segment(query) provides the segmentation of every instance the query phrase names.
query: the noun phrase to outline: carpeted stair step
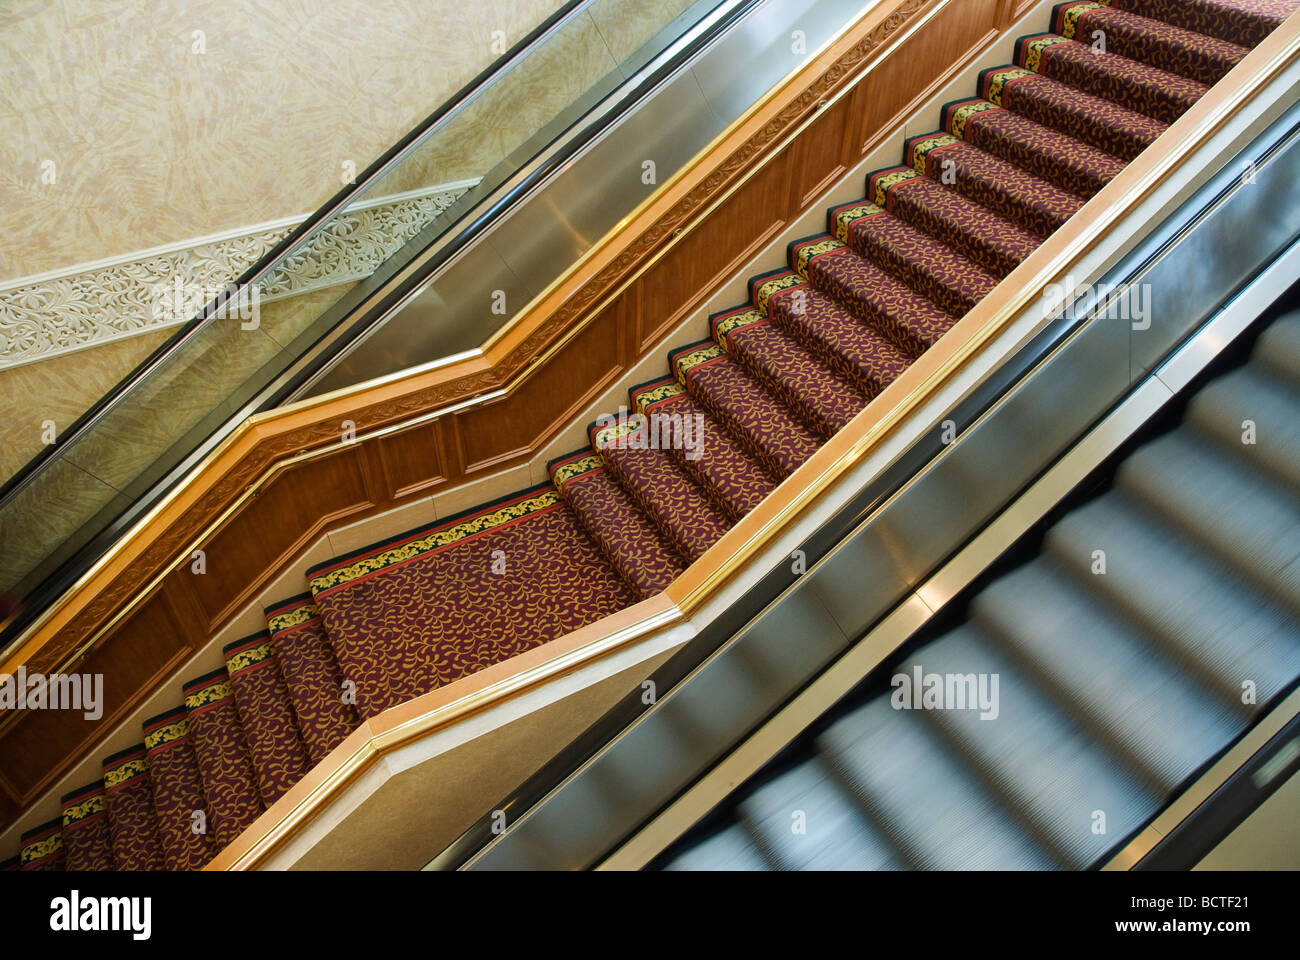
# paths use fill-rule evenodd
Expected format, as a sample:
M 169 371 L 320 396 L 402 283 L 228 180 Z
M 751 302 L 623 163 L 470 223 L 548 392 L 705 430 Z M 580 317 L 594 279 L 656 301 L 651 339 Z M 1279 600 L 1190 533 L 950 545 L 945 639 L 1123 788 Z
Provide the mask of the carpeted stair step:
M 263 802 L 268 808 L 307 772 L 309 761 L 290 702 L 287 690 L 268 634 L 263 632 L 226 645 L 223 650 L 238 714 L 256 773 Z
M 143 726 L 159 839 L 165 867 L 170 870 L 196 870 L 202 868 L 218 851 L 212 839 L 207 802 L 190 732 L 186 707 L 182 705 L 145 721 Z
M 1087 0 L 1072 0 L 1054 7 L 1051 28 L 1053 32 L 1070 39 L 1077 38 L 1086 43 L 1093 43 L 1099 35 L 1104 39 L 1105 51 L 1145 63 L 1208 85 L 1217 81 L 1249 52 L 1244 46 L 1158 20 L 1146 18 L 1130 11 Z
M 1068 219 L 1083 203 L 1078 196 L 946 132 L 937 131 L 911 138 L 905 143 L 904 157 L 915 171 L 949 187 L 1039 238 L 1046 238 Z M 877 202 L 884 198 L 890 185 L 900 179 L 899 175 L 878 183 L 871 198 Z
M 694 398 L 773 475 L 783 478 L 794 472 L 820 445 L 818 437 L 711 340 L 706 340 L 679 348 L 669 354 L 669 363 L 677 378 Z
M 19 869 L 26 871 L 61 871 L 66 869 L 66 858 L 62 833 L 62 818 L 55 818 L 21 833 L 20 850 L 18 857 Z
M 66 869 L 74 871 L 104 871 L 113 869 L 112 840 L 102 779 L 61 797 L 61 827 Z
M 112 755 L 103 761 L 103 779 L 115 870 L 163 870 L 164 863 L 153 803 L 153 792 L 145 745 L 141 743 Z
M 867 320 L 855 317 L 839 300 L 817 289 L 802 276 L 786 268 L 751 279 L 751 295 L 773 321 L 830 368 L 855 385 L 865 398 L 873 398 L 911 364 L 915 357 Z M 863 263 L 868 262 L 852 253 L 855 259 Z
M 190 733 L 207 803 L 207 822 L 209 833 L 218 849 L 230 843 L 262 813 L 263 802 L 251 756 L 239 718 L 227 671 L 224 667 L 193 679 L 183 686 L 187 725 Z
M 689 562 L 696 560 L 730 528 L 730 520 L 676 461 L 670 451 L 676 447 L 689 452 L 701 453 L 693 422 L 687 421 L 685 433 L 681 429 L 683 421 L 633 413 L 629 416 L 598 421 L 588 429 L 592 447 L 600 456 L 609 472 L 673 546 L 678 554 Z
M 998 278 L 899 218 L 872 204 L 854 206 L 855 213 L 850 220 L 841 207 L 833 214 L 842 221 L 841 234 L 846 238 L 843 242 L 825 233 L 793 241 L 788 248 L 788 266 L 811 279 L 809 261 L 847 245 L 851 250 L 902 281 L 954 318 L 962 316 L 996 285 Z
M 799 301 L 788 303 L 777 294 L 786 286 L 797 288 L 797 276 L 806 280 L 814 290 L 827 294 L 853 315 L 884 335 L 899 348 L 899 352 L 882 354 L 879 374 L 891 381 L 913 358 L 928 349 L 949 329 L 957 317 L 847 245 L 850 225 L 860 216 L 869 215 L 878 209 L 870 203 L 856 203 L 830 209 L 828 217 L 836 232 L 834 240 L 822 234 L 792 246 L 789 257 L 793 270 L 776 271 L 751 281 L 751 299 L 763 309 L 766 302 L 775 301 L 777 311 L 798 312 Z M 815 303 L 815 298 L 809 293 L 807 303 Z
M 855 416 L 867 402 L 866 396 L 819 359 L 752 305 L 746 305 L 710 316 L 710 327 L 714 341 L 813 431 L 824 438 L 832 436 Z
M 630 387 L 629 396 L 632 407 L 643 415 L 655 415 L 661 419 L 691 420 L 697 443 L 698 457 L 685 449 L 671 449 L 670 453 L 679 465 L 732 521 L 739 520 L 762 501 L 775 485 L 775 481 L 762 465 L 689 395 L 673 375 Z
M 356 713 L 348 699 L 343 676 L 318 609 L 309 592 L 282 602 L 265 610 L 269 633 L 303 742 L 312 763 L 318 763 L 346 738 L 358 724 Z
M 1300 0 L 1109 0 L 1111 6 L 1147 18 L 1164 21 L 1179 27 L 1248 47 L 1255 46 L 1300 7 Z
M 637 599 L 584 531 L 573 512 L 550 484 L 543 484 L 312 567 L 308 572 L 312 593 L 361 720 L 521 653 L 629 605 Z
M 1128 109 L 1152 117 L 1165 123 L 1172 123 L 1209 89 L 1205 84 L 1117 54 L 1099 52 L 1090 45 L 1049 33 L 1023 37 L 1016 43 L 1015 60 L 1017 65 Z
M 982 98 L 975 97 L 947 103 L 941 113 L 944 131 L 1082 198 L 1090 198 L 1124 168 L 1125 161 L 1114 155 Z
M 1004 277 L 1039 245 L 1040 237 L 966 196 L 959 186 L 950 187 L 908 165 L 876 171 L 869 175 L 867 182 L 868 197 L 876 204 L 951 247 L 974 263 L 999 277 Z M 1073 204 L 1078 198 L 1052 187 L 1053 191 L 1070 197 Z
M 1133 159 L 1162 133 L 1167 125 L 1156 119 L 1082 92 L 1042 75 L 1014 65 L 987 69 L 980 76 L 979 94 L 981 98 L 1127 161 Z
M 581 525 L 635 596 L 644 599 L 662 591 L 686 568 L 686 561 L 674 548 L 669 539 L 642 510 L 611 474 L 600 457 L 589 447 L 550 461 L 548 470 L 555 488 L 563 497 Z

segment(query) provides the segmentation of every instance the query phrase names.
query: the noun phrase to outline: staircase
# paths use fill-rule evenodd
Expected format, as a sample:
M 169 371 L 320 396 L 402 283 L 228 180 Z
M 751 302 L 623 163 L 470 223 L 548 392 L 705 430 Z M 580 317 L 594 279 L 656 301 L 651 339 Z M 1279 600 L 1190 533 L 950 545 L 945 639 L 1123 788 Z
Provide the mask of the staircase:
M 972 599 L 967 621 L 909 653 L 890 675 L 949 674 L 998 676 L 996 715 L 984 720 L 979 709 L 898 709 L 889 690 L 837 709 L 810 741 L 738 800 L 724 824 L 668 853 L 667 869 L 1003 869 L 1082 868 L 1105 860 L 1300 676 L 1300 314 L 1290 314 L 1263 333 L 1248 364 L 1211 382 L 1194 396 L 1183 424 L 1127 456 L 1108 491 L 1073 510 L 1048 530 L 1039 556 L 993 581 Z M 1256 443 L 1243 443 L 1243 422 L 1255 423 Z M 803 812 L 806 832 L 791 830 L 795 811 Z M 1097 549 L 1104 549 L 1105 569 L 1097 568 Z
M 555 638 L 661 591 L 907 367 L 1291 12 L 1300 0 L 1117 0 L 1063 3 L 1054 9 L 1049 32 L 1020 39 L 1013 64 L 983 72 L 975 96 L 943 107 L 940 130 L 907 140 L 900 165 L 869 174 L 864 199 L 829 210 L 826 232 L 790 244 L 786 266 L 751 279 L 748 302 L 711 317 L 711 338 L 671 350 L 665 377 L 631 388 L 628 408 L 591 425 L 588 446 L 549 464 L 551 481 L 307 570 L 309 592 L 267 609 L 267 631 L 226 647 L 226 668 L 185 683 L 182 705 L 144 724 L 144 743 L 105 760 L 103 780 L 65 796 L 62 817 L 24 834 L 20 855 L 0 867 L 30 869 L 195 869 L 208 861 L 363 721 L 388 708 Z

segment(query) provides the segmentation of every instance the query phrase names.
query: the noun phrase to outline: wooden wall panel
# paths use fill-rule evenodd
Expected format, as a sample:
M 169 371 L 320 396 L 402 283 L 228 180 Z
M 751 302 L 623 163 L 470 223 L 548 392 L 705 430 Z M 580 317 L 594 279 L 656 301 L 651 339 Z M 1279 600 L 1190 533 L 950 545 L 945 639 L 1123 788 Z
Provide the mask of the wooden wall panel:
M 106 643 L 97 647 L 69 672 L 103 675 L 103 717 L 98 720 L 86 720 L 81 712 L 41 710 L 26 711 L 0 741 L 0 783 L 21 805 L 33 800 L 63 769 L 51 763 L 51 757 L 81 756 L 99 740 L 105 728 L 113 726 L 134 708 L 139 690 L 153 688 L 194 651 L 196 643 L 206 642 L 206 635 L 186 635 L 167 597 L 159 591 L 137 608 L 135 615 Z
M 377 440 L 375 444 L 383 485 L 384 497 L 389 500 L 400 500 L 425 492 L 446 482 L 448 475 L 444 445 L 445 425 L 442 419 Z
M 494 346 L 493 360 L 472 360 L 452 372 L 438 371 L 278 419 L 228 455 L 215 479 L 165 520 L 170 525 L 112 572 L 112 579 L 49 631 L 52 639 L 33 653 L 29 662 L 52 661 L 94 638 L 88 662 L 112 677 L 114 716 L 122 715 L 150 694 L 184 657 L 281 572 L 286 561 L 330 524 L 360 519 L 412 499 L 523 461 L 651 349 L 663 349 L 662 338 L 776 235 L 837 177 L 854 164 L 1024 6 L 1016 0 L 896 0 L 889 15 L 883 7 L 868 36 L 843 38 L 842 62 L 826 62 L 797 83 L 760 123 L 742 129 L 660 208 L 652 207 L 573 288 L 559 288 L 553 306 Z M 35 713 L 0 728 L 0 822 L 7 823 L 36 793 L 95 746 L 94 731 L 110 726 Z M 277 473 L 267 474 L 280 459 L 336 443 L 342 418 L 355 419 L 361 433 L 516 383 L 506 397 L 445 415 L 417 427 L 320 453 Z M 188 557 L 155 588 L 154 582 L 214 517 L 233 503 L 237 512 L 205 542 L 207 574 L 191 574 Z M 934 20 L 900 44 L 894 42 L 907 23 L 937 9 Z M 115 623 L 112 616 L 143 590 L 156 591 Z M 782 140 L 807 120 L 807 129 L 785 147 Z

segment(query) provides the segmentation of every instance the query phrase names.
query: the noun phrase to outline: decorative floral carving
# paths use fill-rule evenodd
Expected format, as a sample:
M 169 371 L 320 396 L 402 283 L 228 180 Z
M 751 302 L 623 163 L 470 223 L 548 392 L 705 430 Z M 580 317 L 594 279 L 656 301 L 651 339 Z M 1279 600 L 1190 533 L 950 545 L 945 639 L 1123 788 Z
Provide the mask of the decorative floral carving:
M 28 283 L 18 281 L 0 290 L 0 368 L 15 366 L 185 321 L 160 308 L 158 290 L 178 285 L 187 290 L 218 291 L 234 281 L 292 231 L 294 223 L 209 242 L 203 242 L 168 253 L 133 259 Z M 464 194 L 464 185 L 452 190 L 437 187 L 393 200 L 358 207 L 335 218 L 258 284 L 263 302 L 297 295 L 364 278 Z

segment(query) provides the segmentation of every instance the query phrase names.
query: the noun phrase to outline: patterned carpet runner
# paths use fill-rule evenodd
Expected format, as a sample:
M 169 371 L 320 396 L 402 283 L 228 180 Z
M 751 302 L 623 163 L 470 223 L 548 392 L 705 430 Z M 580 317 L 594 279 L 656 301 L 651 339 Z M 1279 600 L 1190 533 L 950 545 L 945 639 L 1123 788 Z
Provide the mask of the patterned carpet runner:
M 710 339 L 671 350 L 666 376 L 630 389 L 629 407 L 590 426 L 587 446 L 549 464 L 550 482 L 312 568 L 307 592 L 266 610 L 267 631 L 228 645 L 224 667 L 184 684 L 183 704 L 144 723 L 144 742 L 105 759 L 102 779 L 63 796 L 61 816 L 24 833 L 19 855 L 0 864 L 6 870 L 196 869 L 205 864 L 370 716 L 585 625 L 662 590 L 856 414 L 1297 7 L 1300 0 L 1074 0 L 1054 7 L 1048 32 L 1019 39 L 1014 63 L 982 72 L 975 96 L 943 106 L 940 129 L 906 140 L 900 165 L 869 174 L 863 199 L 828 210 L 826 232 L 790 244 L 786 265 L 751 279 L 747 302 L 711 317 Z

